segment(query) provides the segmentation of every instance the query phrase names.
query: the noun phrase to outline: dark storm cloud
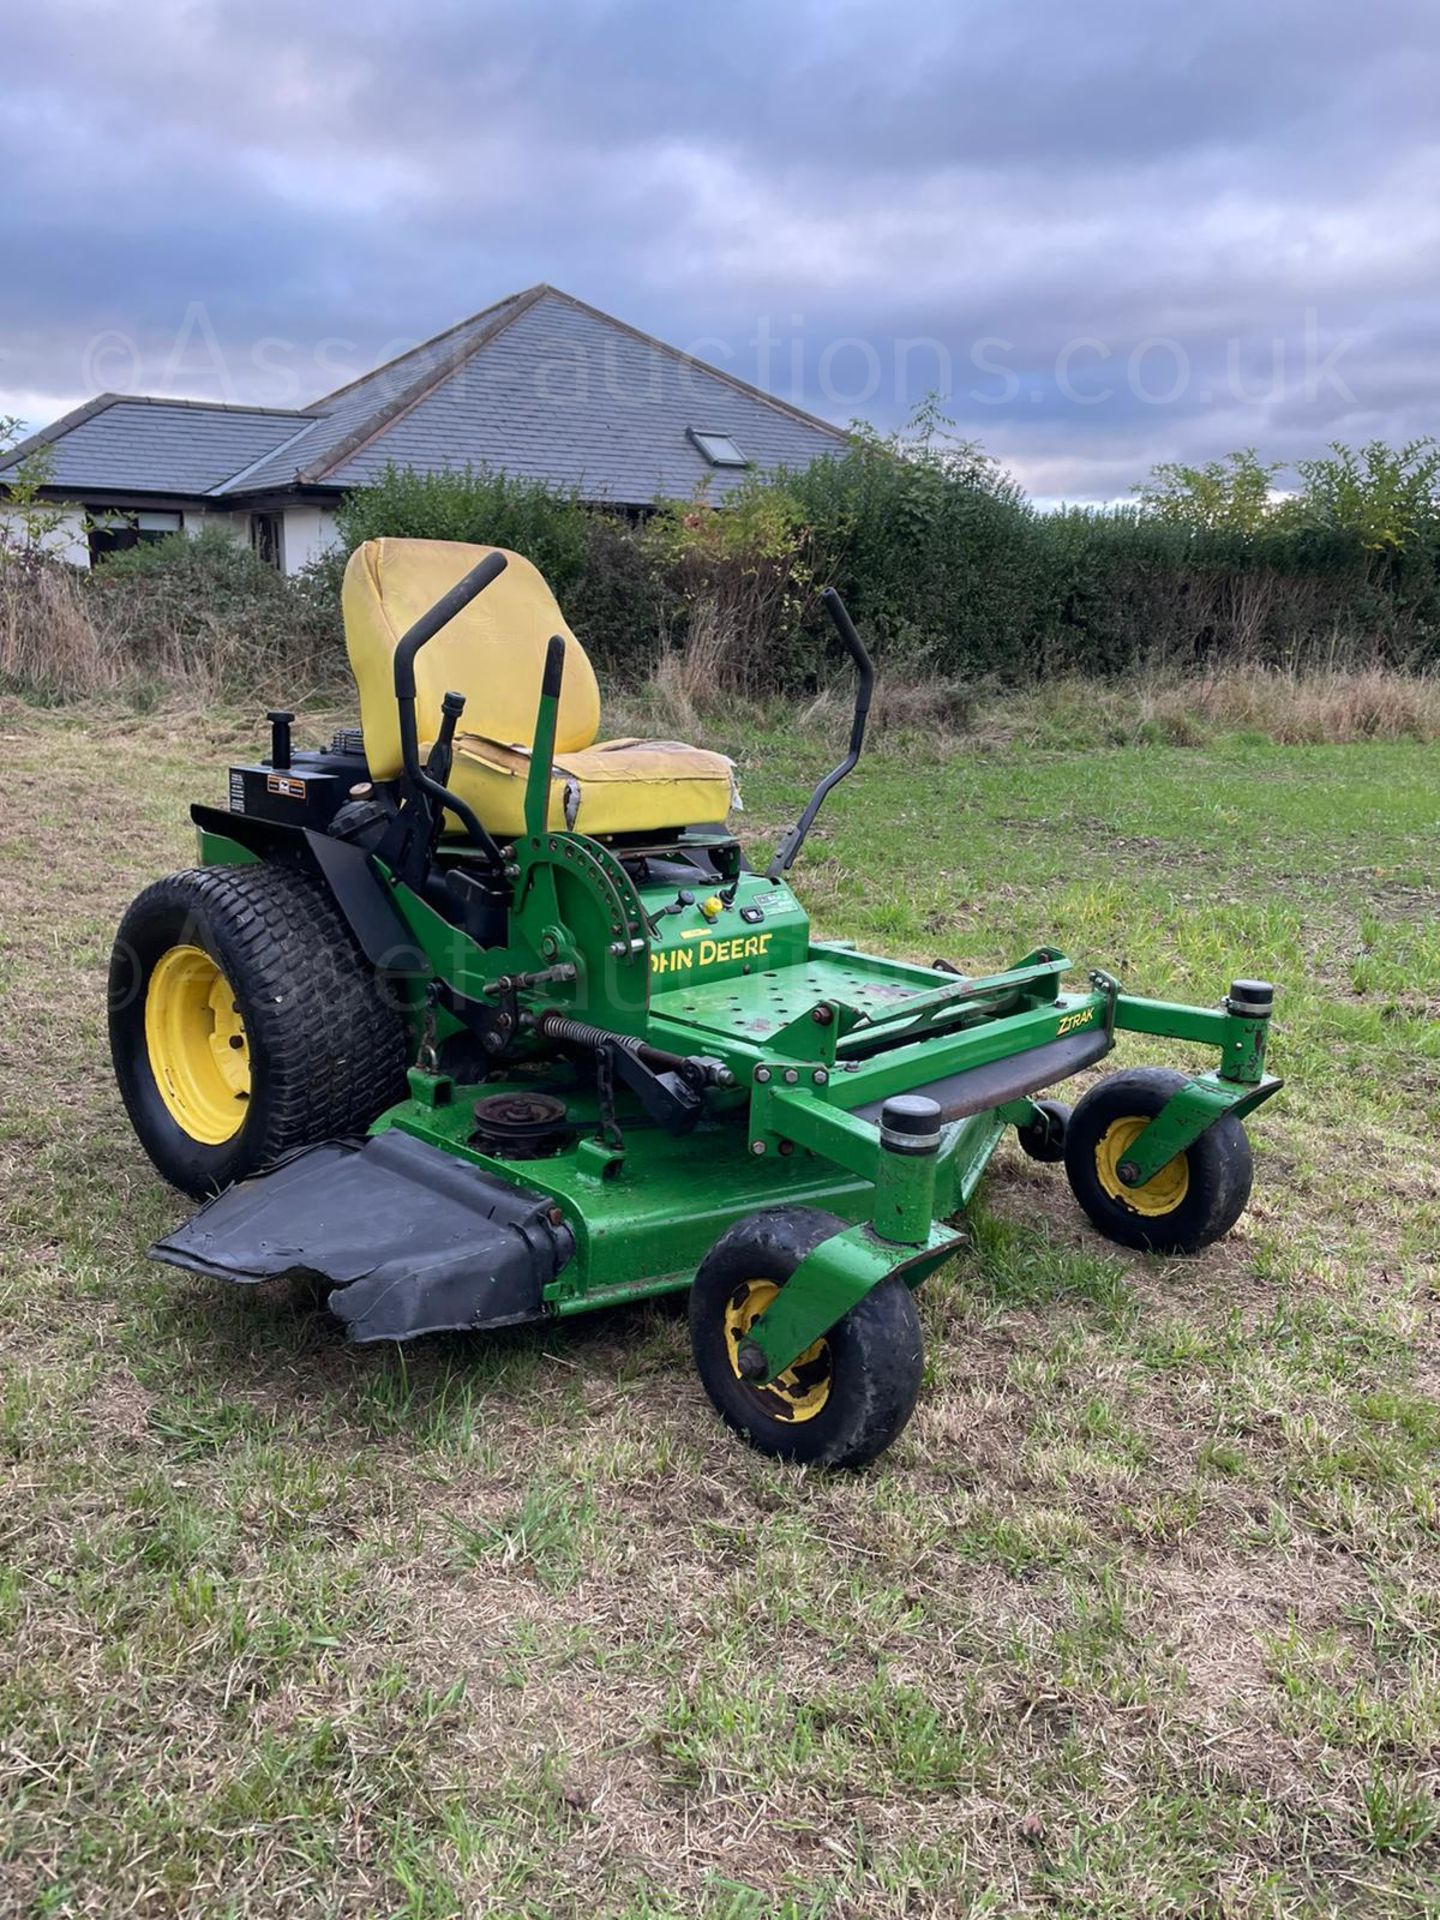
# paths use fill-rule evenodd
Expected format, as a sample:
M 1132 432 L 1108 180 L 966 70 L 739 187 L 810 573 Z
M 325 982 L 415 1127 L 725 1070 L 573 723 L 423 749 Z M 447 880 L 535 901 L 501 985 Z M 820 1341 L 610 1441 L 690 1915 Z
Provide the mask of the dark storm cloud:
M 106 384 L 294 404 L 517 287 L 544 278 L 830 415 L 892 423 L 937 385 L 955 417 L 1045 494 L 1119 495 L 1158 458 L 1204 458 L 1241 444 L 1296 458 L 1333 437 L 1407 437 L 1436 425 L 1440 24 L 1427 0 L 1381 0 L 1364 11 L 1325 0 L 1219 0 L 1204 9 L 1120 0 L 999 6 L 960 0 L 735 0 L 723 8 L 576 0 L 488 4 L 56 0 L 44 9 L 0 3 L 0 409 L 42 417 Z

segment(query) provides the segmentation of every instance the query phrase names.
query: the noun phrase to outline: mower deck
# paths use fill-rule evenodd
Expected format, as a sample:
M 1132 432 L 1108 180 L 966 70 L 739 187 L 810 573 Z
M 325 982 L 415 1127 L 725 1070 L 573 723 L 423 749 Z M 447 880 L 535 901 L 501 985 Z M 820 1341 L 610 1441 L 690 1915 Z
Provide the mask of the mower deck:
M 535 1094 L 534 1081 L 463 1086 L 417 1072 L 411 1076 L 417 1097 L 391 1110 L 364 1148 L 325 1143 L 220 1195 L 149 1250 L 161 1262 L 242 1283 L 316 1275 L 336 1288 L 329 1302 L 356 1340 L 405 1338 L 429 1330 L 494 1326 L 684 1289 L 710 1245 L 731 1225 L 756 1210 L 780 1206 L 822 1206 L 851 1221 L 867 1216 L 869 1187 L 807 1154 L 760 1160 L 746 1152 L 743 1130 L 707 1122 L 682 1141 L 643 1120 L 627 1126 L 624 1165 L 609 1175 L 594 1151 L 595 1097 L 573 1087 L 565 1098 L 566 1122 L 578 1135 L 571 1146 L 537 1159 L 509 1160 L 474 1147 L 476 1101 Z M 501 1283 L 515 1242 L 490 1226 L 496 1199 L 519 1194 L 540 1220 L 559 1210 L 565 1260 L 538 1261 L 512 1289 Z M 426 1309 L 390 1305 L 383 1325 L 370 1311 L 371 1299 L 407 1270 Z M 435 1162 L 454 1171 L 447 1189 L 437 1189 Z
M 680 1290 L 725 1230 L 756 1213 L 783 1207 L 821 1208 L 856 1226 L 871 1219 L 888 1175 L 898 1230 L 890 1266 L 932 1265 L 960 1236 L 934 1222 L 962 1211 L 1005 1129 L 1004 1105 L 1102 1056 L 1111 1046 L 1100 996 L 1056 993 L 1066 958 L 1046 948 L 1006 974 L 979 981 L 835 947 L 814 946 L 791 966 L 755 970 L 757 933 L 717 937 L 697 910 L 670 950 L 693 955 L 700 978 L 652 995 L 648 1033 L 661 1044 L 721 1061 L 736 1083 L 690 1131 L 677 1134 L 654 1122 L 622 1088 L 607 1108 L 586 1074 L 552 1061 L 510 1078 L 466 1085 L 439 1071 L 410 1070 L 410 1098 L 383 1114 L 364 1149 L 324 1144 L 222 1194 L 150 1251 L 160 1260 L 244 1283 L 290 1275 L 320 1276 L 334 1287 L 329 1303 L 357 1341 L 497 1325 Z M 887 1093 L 897 1085 L 938 1098 L 944 1127 L 933 1154 L 888 1156 L 878 1128 Z M 497 1139 L 486 1115 L 548 1113 L 548 1129 L 521 1128 L 512 1149 Z M 514 1219 L 543 1220 L 565 1238 L 562 1258 L 516 1237 Z M 804 919 L 787 889 L 765 891 L 787 945 Z M 775 1146 L 746 1121 L 752 1106 L 768 1110 Z M 737 906 L 767 884 L 749 877 L 737 891 Z M 735 970 L 707 982 L 706 966 Z

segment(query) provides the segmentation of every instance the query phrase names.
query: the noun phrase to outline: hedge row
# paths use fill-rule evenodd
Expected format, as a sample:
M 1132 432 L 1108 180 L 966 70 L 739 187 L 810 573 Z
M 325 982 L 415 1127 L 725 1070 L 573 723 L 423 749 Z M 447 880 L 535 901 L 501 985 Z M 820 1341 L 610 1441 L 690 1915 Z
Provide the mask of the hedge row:
M 1107 511 L 1038 512 L 991 463 L 967 450 L 922 448 L 901 459 L 891 444 L 859 439 L 847 454 L 746 488 L 717 513 L 696 502 L 674 503 L 637 522 L 596 511 L 541 487 L 490 474 L 423 476 L 397 471 L 345 502 L 340 518 L 346 548 L 380 532 L 507 544 L 537 559 L 577 629 L 609 670 L 642 677 L 664 651 L 704 645 L 719 658 L 719 679 L 733 687 L 774 689 L 806 683 L 816 658 L 817 588 L 836 583 L 884 661 L 912 675 L 1027 683 L 1060 671 L 1115 676 L 1164 667 L 1188 671 L 1244 663 L 1295 669 L 1354 665 L 1422 668 L 1440 663 L 1440 513 L 1408 525 L 1403 542 L 1368 543 L 1363 531 L 1309 520 L 1294 505 L 1251 528 L 1193 525 L 1145 506 Z
M 842 456 L 745 486 L 717 512 L 695 499 L 632 518 L 598 510 L 536 484 L 486 472 L 426 476 L 397 470 L 345 500 L 338 517 L 343 547 L 298 581 L 282 580 L 220 534 L 140 548 L 41 592 L 14 559 L 0 565 L 0 682 L 62 696 L 67 689 L 194 680 L 238 689 L 280 676 L 301 688 L 335 686 L 344 672 L 337 588 L 347 552 L 376 534 L 444 538 L 507 546 L 535 559 L 608 680 L 639 682 L 661 667 L 685 700 L 802 691 L 831 675 L 818 589 L 836 583 L 893 682 L 1022 686 L 1072 672 L 1100 678 L 1237 666 L 1426 669 L 1440 665 L 1440 454 L 1372 448 L 1307 465 L 1305 491 L 1275 506 L 1267 470 L 1247 454 L 1205 470 L 1161 469 L 1135 509 L 1039 513 L 984 455 L 928 434 L 903 446 L 859 435 Z

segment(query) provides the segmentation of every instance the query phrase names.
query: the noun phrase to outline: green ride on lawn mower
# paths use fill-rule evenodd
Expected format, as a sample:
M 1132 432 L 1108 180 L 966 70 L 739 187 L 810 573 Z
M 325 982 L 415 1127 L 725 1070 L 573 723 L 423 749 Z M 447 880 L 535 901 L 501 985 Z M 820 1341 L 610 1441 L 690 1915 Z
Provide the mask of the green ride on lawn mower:
M 1137 999 L 1101 970 L 1067 990 L 1072 961 L 1046 944 L 985 978 L 873 956 L 817 938 L 786 877 L 826 796 L 859 757 L 874 676 L 868 655 L 833 590 L 825 603 L 860 677 L 849 749 L 759 873 L 727 828 L 732 768 L 721 756 L 667 742 L 596 742 L 600 710 L 592 669 L 536 569 L 514 553 L 393 539 L 358 548 L 345 574 L 346 633 L 363 719 L 319 753 L 292 749 L 289 714 L 273 712 L 269 759 L 231 769 L 228 809 L 194 806 L 202 864 L 147 888 L 124 916 L 112 960 L 110 1025 L 116 1077 L 138 1135 L 162 1175 L 206 1204 L 150 1250 L 160 1261 L 238 1282 L 316 1276 L 356 1341 L 534 1322 L 688 1288 L 694 1362 L 721 1417 L 762 1451 L 796 1461 L 855 1467 L 887 1448 L 912 1414 L 924 1363 L 913 1290 L 957 1249 L 961 1215 L 1007 1126 L 1035 1160 L 1060 1162 L 1093 1225 L 1122 1246 L 1192 1253 L 1228 1232 L 1247 1203 L 1253 1170 L 1242 1120 L 1280 1085 L 1264 1071 L 1272 987 L 1241 979 L 1213 1009 Z M 1129 1070 L 1102 1079 L 1071 1110 L 1038 1094 L 1103 1059 L 1123 1031 L 1212 1047 L 1212 1071 Z

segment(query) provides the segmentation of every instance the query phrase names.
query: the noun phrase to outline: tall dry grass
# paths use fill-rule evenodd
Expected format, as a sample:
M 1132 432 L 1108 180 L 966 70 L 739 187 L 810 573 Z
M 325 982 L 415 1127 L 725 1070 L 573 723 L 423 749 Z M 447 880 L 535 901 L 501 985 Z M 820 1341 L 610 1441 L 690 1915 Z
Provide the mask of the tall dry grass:
M 339 695 L 344 672 L 337 608 L 305 583 L 285 580 L 264 567 L 245 549 L 209 536 L 176 543 L 175 555 L 165 565 L 108 563 L 92 573 L 36 557 L 0 553 L 0 688 L 45 703 L 117 695 L 142 706 L 173 699 L 192 704 L 242 698 L 305 700 Z
M 1179 745 L 1200 745 L 1220 735 L 1251 734 L 1283 744 L 1345 744 L 1372 741 L 1440 741 L 1440 676 L 1380 668 L 1320 668 L 1290 671 L 1253 665 L 1233 668 L 1219 674 L 1100 682 L 1073 676 L 1013 697 L 993 697 L 978 704 L 974 730 L 997 737 L 1041 742 L 1049 735 L 1086 738 L 1114 744 L 1149 741 Z
M 1066 675 L 1033 688 L 1008 690 L 939 680 L 917 681 L 880 675 L 871 712 L 872 738 L 923 739 L 936 744 L 1054 748 L 1156 744 L 1197 747 L 1227 735 L 1250 735 L 1289 745 L 1401 741 L 1440 742 L 1440 676 L 1411 674 L 1389 669 L 1286 671 L 1248 666 L 1216 676 L 1178 675 L 1161 679 L 1108 680 Z M 851 713 L 848 693 L 839 687 L 820 694 L 801 709 L 801 724 L 839 732 Z M 702 702 L 687 709 L 699 721 L 730 706 Z
M 96 623 L 84 586 L 84 577 L 70 568 L 18 557 L 0 563 L 0 684 L 45 701 L 61 701 L 115 692 L 124 678 L 125 666 L 116 637 Z

